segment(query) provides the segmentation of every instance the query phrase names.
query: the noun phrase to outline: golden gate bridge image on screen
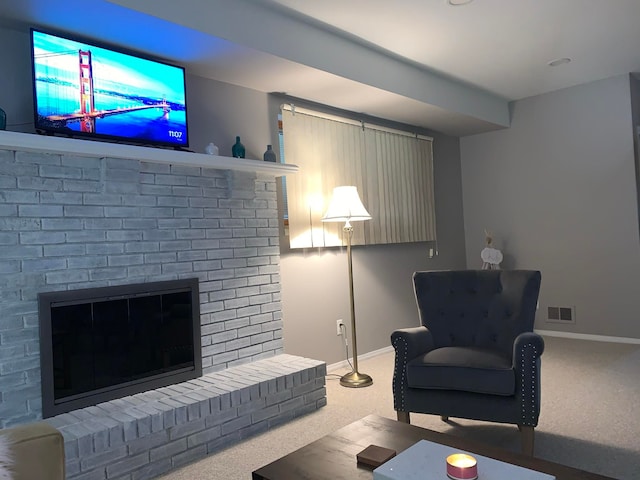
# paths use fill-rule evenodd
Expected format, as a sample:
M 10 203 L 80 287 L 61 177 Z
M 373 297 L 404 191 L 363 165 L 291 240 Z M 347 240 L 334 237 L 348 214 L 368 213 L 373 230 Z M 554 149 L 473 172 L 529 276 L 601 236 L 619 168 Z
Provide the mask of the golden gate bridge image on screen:
M 80 128 L 82 132 L 95 132 L 95 123 L 97 118 L 154 108 L 162 108 L 164 117 L 168 118 L 170 107 L 165 98 L 159 103 L 153 104 L 123 107 L 107 110 L 95 110 L 92 54 L 90 50 L 78 50 L 79 68 L 79 91 L 80 111 L 76 113 L 57 115 L 50 115 L 46 117 L 49 121 L 66 122 L 80 121 Z

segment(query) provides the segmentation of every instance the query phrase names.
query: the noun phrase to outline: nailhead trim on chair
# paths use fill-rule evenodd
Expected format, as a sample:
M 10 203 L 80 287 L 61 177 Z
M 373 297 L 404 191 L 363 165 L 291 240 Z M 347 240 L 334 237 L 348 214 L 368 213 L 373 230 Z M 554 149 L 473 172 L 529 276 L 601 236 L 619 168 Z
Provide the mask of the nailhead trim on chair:
M 395 403 L 400 407 L 395 410 L 401 411 L 405 411 L 405 388 L 399 388 L 400 392 L 396 391 L 398 390 L 397 385 L 398 373 L 401 375 L 399 383 L 402 385 L 406 385 L 406 369 L 408 353 L 408 344 L 402 337 L 396 337 L 392 343 L 393 346 L 396 352 L 396 360 L 394 363 L 394 373 L 393 392 Z M 404 345 L 404 352 L 400 353 L 398 349 L 402 347 L 399 344 L 400 339 Z M 399 373 L 398 370 L 398 358 L 402 358 L 402 365 Z
M 536 393 L 535 389 L 536 385 L 536 373 L 538 353 L 536 346 L 530 343 L 522 348 L 521 359 L 521 400 L 522 425 L 535 426 L 535 419 L 532 415 L 527 419 L 527 412 L 532 413 L 535 409 L 536 397 Z M 533 348 L 533 354 L 529 360 L 531 360 L 531 402 L 530 408 L 527 410 L 527 400 L 525 397 L 525 392 L 524 385 L 526 364 L 528 359 L 526 355 L 529 348 Z

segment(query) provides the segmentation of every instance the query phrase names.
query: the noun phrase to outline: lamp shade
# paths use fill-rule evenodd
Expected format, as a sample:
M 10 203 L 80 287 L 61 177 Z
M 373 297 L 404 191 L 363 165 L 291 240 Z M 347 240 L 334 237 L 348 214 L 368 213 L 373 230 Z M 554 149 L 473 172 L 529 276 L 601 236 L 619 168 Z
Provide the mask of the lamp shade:
M 362 203 L 355 186 L 339 186 L 334 188 L 331 200 L 328 208 L 322 219 L 323 222 L 341 222 L 362 221 L 371 219 L 370 215 Z

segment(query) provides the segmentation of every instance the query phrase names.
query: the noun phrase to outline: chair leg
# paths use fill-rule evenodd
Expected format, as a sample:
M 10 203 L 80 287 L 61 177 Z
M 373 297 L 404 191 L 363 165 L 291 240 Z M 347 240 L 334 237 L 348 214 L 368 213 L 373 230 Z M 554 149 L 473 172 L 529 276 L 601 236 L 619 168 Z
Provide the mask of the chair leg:
M 534 426 L 517 425 L 521 433 L 522 451 L 523 455 L 533 456 L 534 452 Z
M 397 420 L 401 422 L 409 424 L 410 422 L 410 412 L 398 411 L 397 412 Z
M 448 416 L 444 416 L 444 415 L 440 417 L 443 422 L 447 422 L 449 418 Z

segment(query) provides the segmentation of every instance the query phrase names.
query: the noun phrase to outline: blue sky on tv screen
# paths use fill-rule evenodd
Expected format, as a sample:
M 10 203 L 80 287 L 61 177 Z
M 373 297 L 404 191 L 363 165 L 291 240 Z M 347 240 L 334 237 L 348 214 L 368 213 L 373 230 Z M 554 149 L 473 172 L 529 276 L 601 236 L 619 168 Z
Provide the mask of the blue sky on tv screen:
M 129 96 L 137 95 L 152 99 L 160 99 L 185 107 L 184 72 L 181 68 L 132 56 L 106 49 L 40 32 L 34 30 L 33 37 L 35 71 L 37 80 L 45 78 L 50 82 L 55 82 L 77 86 L 79 82 L 79 69 L 78 50 L 91 50 L 93 67 L 94 89 L 120 93 Z

